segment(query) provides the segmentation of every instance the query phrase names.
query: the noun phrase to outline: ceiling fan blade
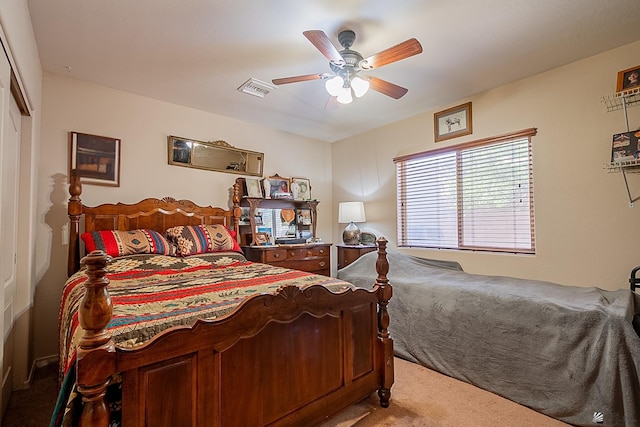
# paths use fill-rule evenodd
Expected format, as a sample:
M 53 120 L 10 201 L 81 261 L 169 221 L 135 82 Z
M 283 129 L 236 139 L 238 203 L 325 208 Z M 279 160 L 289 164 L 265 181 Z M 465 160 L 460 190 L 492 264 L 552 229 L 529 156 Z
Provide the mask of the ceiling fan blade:
M 374 77 L 369 78 L 370 87 L 371 89 L 393 98 L 398 99 L 405 95 L 408 91 L 408 89 L 402 87 L 381 79 Z
M 274 79 L 272 80 L 272 84 L 279 85 L 291 83 L 307 81 L 320 79 L 324 78 L 324 74 L 310 74 L 306 75 Z
M 303 35 L 330 61 L 337 65 L 344 65 L 345 61 L 344 60 L 337 49 L 331 42 L 327 35 L 323 31 L 319 30 L 309 30 L 303 32 Z
M 422 46 L 415 37 L 392 47 L 384 50 L 364 59 L 361 63 L 361 67 L 364 69 L 370 69 L 377 68 L 413 56 L 422 52 Z
M 340 104 L 337 100 L 337 96 L 330 96 L 325 104 L 324 109 L 327 110 L 333 110 L 337 109 L 340 105 Z

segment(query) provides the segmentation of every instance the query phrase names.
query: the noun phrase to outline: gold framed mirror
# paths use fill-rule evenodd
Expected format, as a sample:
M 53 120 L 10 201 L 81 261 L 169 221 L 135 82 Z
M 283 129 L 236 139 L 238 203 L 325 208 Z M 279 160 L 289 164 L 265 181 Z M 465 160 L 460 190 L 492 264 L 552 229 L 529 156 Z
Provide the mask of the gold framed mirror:
M 264 157 L 263 153 L 236 148 L 222 140 L 205 142 L 171 135 L 168 138 L 168 163 L 172 165 L 251 176 L 262 176 L 263 172 Z

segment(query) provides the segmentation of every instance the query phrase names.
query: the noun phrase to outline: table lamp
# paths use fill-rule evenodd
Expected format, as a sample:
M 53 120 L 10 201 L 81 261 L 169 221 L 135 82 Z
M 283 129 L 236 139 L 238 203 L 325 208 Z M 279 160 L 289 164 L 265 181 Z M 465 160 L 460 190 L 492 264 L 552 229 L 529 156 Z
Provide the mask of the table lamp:
M 358 222 L 365 222 L 366 220 L 364 206 L 363 202 L 339 202 L 339 212 L 338 223 L 348 223 L 343 232 L 343 242 L 347 245 L 358 245 L 360 242 L 360 237 L 361 231 L 355 223 Z

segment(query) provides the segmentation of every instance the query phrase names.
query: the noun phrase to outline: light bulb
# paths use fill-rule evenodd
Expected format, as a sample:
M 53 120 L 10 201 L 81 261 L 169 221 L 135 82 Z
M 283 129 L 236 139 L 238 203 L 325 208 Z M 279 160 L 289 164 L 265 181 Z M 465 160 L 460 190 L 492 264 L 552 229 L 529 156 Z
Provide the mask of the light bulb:
M 365 80 L 357 76 L 355 76 L 351 81 L 351 87 L 353 90 L 356 97 L 362 97 L 368 91 L 370 84 L 368 80 Z
M 344 88 L 341 88 L 340 92 L 337 96 L 337 100 L 338 102 L 343 104 L 347 104 L 351 103 L 353 99 L 352 96 L 351 92 L 351 88 L 347 87 L 342 87 Z
M 325 86 L 326 89 L 328 93 L 332 96 L 338 96 L 343 86 L 344 82 L 343 78 L 339 76 L 336 76 L 326 81 Z

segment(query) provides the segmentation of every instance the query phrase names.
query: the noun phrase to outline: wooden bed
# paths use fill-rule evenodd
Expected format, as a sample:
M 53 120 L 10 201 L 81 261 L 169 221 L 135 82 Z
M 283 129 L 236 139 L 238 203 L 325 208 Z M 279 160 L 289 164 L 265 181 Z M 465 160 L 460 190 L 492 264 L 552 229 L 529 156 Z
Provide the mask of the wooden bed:
M 387 306 L 393 291 L 387 280 L 386 240 L 380 238 L 376 267 L 378 280 L 368 289 L 357 288 L 336 294 L 317 284 L 301 289 L 296 286 L 282 287 L 274 294 L 259 294 L 246 299 L 228 315 L 166 330 L 141 346 L 129 349 L 115 345 L 108 327 L 113 308 L 108 289 L 107 266 L 110 258 L 97 250 L 82 258 L 88 278 L 78 312 L 80 325 L 83 329 L 76 358 L 76 385 L 83 402 L 79 426 L 108 426 L 110 414 L 105 394 L 112 375 L 122 374 L 122 425 L 127 426 L 311 426 L 377 391 L 382 407 L 388 407 L 393 379 L 393 343 L 388 332 L 389 318 Z M 174 225 L 221 224 L 237 231 L 240 212 L 238 190 L 234 189 L 233 210 L 198 206 L 189 201 L 169 199 L 147 199 L 135 204 L 105 204 L 95 207 L 84 206 L 80 198 L 82 190 L 78 177 L 72 173 L 68 211 L 71 223 L 70 232 L 68 273 L 73 274 L 80 266 L 80 231 L 150 229 L 162 232 Z

